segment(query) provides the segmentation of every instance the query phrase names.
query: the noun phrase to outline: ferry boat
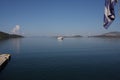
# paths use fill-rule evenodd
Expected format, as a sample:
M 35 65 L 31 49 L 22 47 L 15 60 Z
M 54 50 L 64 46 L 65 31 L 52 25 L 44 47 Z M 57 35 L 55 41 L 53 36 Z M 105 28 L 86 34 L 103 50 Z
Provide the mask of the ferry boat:
M 65 39 L 61 36 L 56 38 L 59 40 L 61 40 Z

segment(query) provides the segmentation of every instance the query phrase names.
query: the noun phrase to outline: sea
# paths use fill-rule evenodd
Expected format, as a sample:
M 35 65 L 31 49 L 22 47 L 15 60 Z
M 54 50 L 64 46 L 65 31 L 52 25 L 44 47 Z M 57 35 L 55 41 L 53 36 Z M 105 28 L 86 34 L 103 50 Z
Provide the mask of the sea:
M 57 40 L 56 38 L 50 37 L 28 37 L 24 38 L 18 38 L 14 39 L 0 40 L 0 53 L 7 53 L 11 54 L 11 58 L 10 60 L 4 68 L 4 69 L 0 71 L 0 80 L 120 80 L 120 39 L 118 38 L 89 38 L 85 37 L 79 38 L 64 38 L 64 40 Z

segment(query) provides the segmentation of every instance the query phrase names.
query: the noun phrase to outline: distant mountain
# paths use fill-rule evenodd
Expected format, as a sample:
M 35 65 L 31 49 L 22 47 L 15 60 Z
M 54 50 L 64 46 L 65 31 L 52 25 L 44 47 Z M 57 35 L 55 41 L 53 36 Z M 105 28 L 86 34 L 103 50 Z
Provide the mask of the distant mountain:
M 106 33 L 101 35 L 91 36 L 92 37 L 101 37 L 114 38 L 120 38 L 120 32 L 108 32 L 110 33 Z
M 79 38 L 83 36 L 80 35 L 74 35 L 70 36 L 62 36 L 65 38 Z
M 10 34 L 3 32 L 0 31 L 0 39 L 4 39 L 15 38 L 22 38 L 24 36 L 14 34 Z
M 71 36 L 62 36 L 64 38 L 79 38 L 84 36 L 78 35 L 73 35 Z M 56 38 L 59 37 L 61 37 L 59 36 L 52 36 Z

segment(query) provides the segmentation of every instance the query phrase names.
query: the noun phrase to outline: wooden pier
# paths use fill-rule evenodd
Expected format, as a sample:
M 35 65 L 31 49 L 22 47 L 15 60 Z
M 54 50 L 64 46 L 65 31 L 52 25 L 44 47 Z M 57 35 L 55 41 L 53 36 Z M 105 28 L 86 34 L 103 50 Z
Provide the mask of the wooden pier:
M 9 54 L 0 54 L 0 69 L 5 63 L 6 65 L 6 62 L 10 59 L 11 55 Z

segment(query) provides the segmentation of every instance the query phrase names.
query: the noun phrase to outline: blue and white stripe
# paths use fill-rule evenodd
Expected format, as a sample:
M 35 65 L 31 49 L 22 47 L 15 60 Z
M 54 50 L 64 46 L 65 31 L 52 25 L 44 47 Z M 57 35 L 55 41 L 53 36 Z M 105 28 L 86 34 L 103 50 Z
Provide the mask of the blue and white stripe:
M 115 0 L 105 0 L 105 7 L 104 20 L 104 27 L 107 29 L 114 20 L 115 18 L 115 13 L 114 8 L 115 4 L 119 1 Z

